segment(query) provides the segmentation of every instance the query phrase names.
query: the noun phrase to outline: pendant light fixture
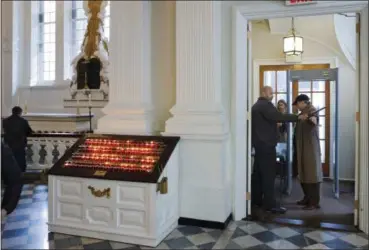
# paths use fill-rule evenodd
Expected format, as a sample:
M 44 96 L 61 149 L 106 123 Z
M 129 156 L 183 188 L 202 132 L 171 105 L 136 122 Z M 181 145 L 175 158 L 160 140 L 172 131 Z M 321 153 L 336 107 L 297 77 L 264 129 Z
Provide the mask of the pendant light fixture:
M 301 55 L 303 52 L 303 38 L 300 36 L 296 35 L 295 25 L 293 16 L 292 19 L 292 26 L 290 31 L 289 32 L 288 36 L 284 37 L 283 41 L 284 43 L 284 54 L 287 56 L 301 56 Z

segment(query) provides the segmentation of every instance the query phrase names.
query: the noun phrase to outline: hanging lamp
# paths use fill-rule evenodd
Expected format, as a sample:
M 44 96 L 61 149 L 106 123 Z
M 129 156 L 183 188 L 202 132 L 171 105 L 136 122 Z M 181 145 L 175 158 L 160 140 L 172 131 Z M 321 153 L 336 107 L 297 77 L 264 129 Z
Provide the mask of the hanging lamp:
M 283 38 L 284 48 L 284 54 L 287 56 L 301 56 L 301 55 L 303 52 L 303 38 L 300 36 L 296 35 L 295 25 L 293 16 L 292 19 L 292 26 L 290 31 L 289 32 L 288 36 L 287 36 Z

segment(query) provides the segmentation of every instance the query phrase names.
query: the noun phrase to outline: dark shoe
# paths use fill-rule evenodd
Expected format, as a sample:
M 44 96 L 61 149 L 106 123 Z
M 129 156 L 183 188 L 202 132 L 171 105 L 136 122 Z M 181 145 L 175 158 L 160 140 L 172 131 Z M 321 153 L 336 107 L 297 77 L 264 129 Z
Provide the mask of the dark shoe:
M 313 210 L 320 209 L 320 205 L 305 205 L 307 206 L 303 207 L 303 210 Z
M 276 208 L 266 209 L 267 212 L 270 212 L 274 214 L 285 214 L 287 210 L 285 209 L 287 208 L 281 207 L 274 207 Z
M 306 206 L 308 203 L 309 202 L 305 199 L 303 199 L 299 201 L 298 200 L 297 205 L 303 206 Z

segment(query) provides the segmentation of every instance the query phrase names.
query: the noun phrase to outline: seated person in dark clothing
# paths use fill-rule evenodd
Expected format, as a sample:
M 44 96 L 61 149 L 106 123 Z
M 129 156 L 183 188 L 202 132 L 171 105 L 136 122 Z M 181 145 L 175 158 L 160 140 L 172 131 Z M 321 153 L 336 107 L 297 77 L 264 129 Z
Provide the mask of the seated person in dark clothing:
M 26 153 L 25 149 L 27 145 L 27 137 L 33 132 L 27 120 L 21 117 L 22 113 L 22 109 L 16 105 L 12 110 L 12 115 L 8 117 L 3 120 L 4 142 L 10 147 L 21 171 L 24 172 L 26 169 Z
M 6 217 L 7 215 L 14 211 L 18 203 L 21 194 L 22 188 L 21 175 L 21 171 L 16 161 L 13 156 L 12 151 L 6 144 L 2 142 L 1 145 L 1 176 L 3 181 L 5 185 L 3 197 L 1 206 L 1 210 L 2 222 Z

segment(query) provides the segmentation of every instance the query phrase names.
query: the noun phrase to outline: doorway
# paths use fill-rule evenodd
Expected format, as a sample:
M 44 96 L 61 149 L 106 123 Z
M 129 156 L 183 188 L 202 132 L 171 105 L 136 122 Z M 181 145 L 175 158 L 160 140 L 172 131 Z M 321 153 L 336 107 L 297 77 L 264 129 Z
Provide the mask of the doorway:
M 356 12 L 360 13 L 362 22 L 360 28 L 360 47 L 358 61 L 360 65 L 359 79 L 357 83 L 359 100 L 357 100 L 357 112 L 362 111 L 355 124 L 359 128 L 356 137 L 358 147 L 356 151 L 357 156 L 355 165 L 360 170 L 358 174 L 360 182 L 358 189 L 359 202 L 356 211 L 360 212 L 355 220 L 355 224 L 366 233 L 369 229 L 367 217 L 368 211 L 367 195 L 368 185 L 368 172 L 367 168 L 368 164 L 367 152 L 368 148 L 368 133 L 367 129 L 368 115 L 366 111 L 368 104 L 368 99 L 366 95 L 368 88 L 367 81 L 368 77 L 368 73 L 366 69 L 368 64 L 367 56 L 368 30 L 367 22 L 368 14 L 367 2 L 358 2 L 337 1 L 335 2 L 320 2 L 314 5 L 299 6 L 295 8 L 289 6 L 285 6 L 283 2 L 274 2 L 242 3 L 233 6 L 232 17 L 232 59 L 233 70 L 232 75 L 232 114 L 233 119 L 232 126 L 240 128 L 245 125 L 244 110 L 236 108 L 238 103 L 246 102 L 246 95 L 253 96 L 249 91 L 245 92 L 245 84 L 247 84 L 249 90 L 253 86 L 248 75 L 250 75 L 250 58 L 253 56 L 247 51 L 250 41 L 244 37 L 250 37 L 246 34 L 248 21 L 272 18 L 291 17 L 313 15 L 322 15 L 338 13 Z M 250 177 L 250 163 L 245 167 L 244 163 L 246 158 L 250 158 L 251 150 L 248 150 L 246 156 L 244 153 L 246 150 L 246 144 L 243 140 L 245 132 L 242 130 L 233 129 L 234 139 L 233 145 L 237 150 L 234 155 L 235 171 L 233 171 L 234 179 L 238 180 L 240 175 L 247 175 L 248 180 Z M 250 214 L 250 210 L 245 208 L 251 203 L 248 198 L 250 195 L 247 190 L 246 197 L 246 203 L 240 202 L 245 199 L 245 193 L 240 191 L 247 189 L 248 181 L 242 182 L 235 182 L 234 193 L 234 210 L 235 214 L 234 219 L 237 220 Z M 246 111 L 249 119 L 249 110 Z

